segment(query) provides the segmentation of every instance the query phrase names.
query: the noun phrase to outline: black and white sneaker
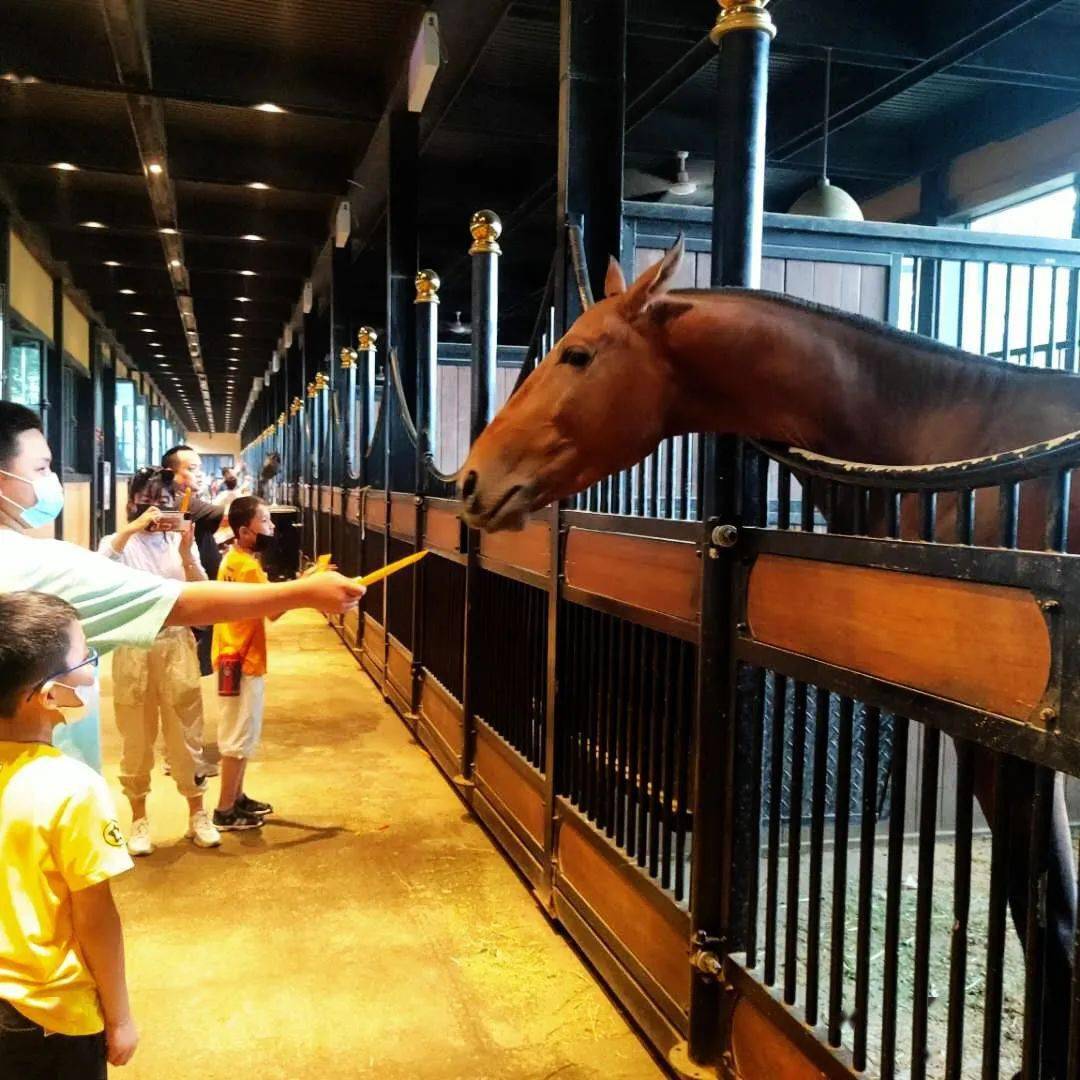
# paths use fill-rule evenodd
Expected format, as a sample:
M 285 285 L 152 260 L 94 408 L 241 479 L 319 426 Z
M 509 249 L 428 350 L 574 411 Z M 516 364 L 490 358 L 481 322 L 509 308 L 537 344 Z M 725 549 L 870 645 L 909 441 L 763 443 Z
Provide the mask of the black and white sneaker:
M 246 813 L 239 809 L 237 804 L 232 809 L 225 811 L 215 809 L 213 815 L 213 825 L 220 831 L 240 831 L 256 829 L 261 827 L 263 822 L 261 817 Z
M 241 793 L 237 799 L 234 807 L 241 812 L 249 815 L 263 817 L 273 813 L 273 808 L 271 804 L 250 798 L 245 794 Z

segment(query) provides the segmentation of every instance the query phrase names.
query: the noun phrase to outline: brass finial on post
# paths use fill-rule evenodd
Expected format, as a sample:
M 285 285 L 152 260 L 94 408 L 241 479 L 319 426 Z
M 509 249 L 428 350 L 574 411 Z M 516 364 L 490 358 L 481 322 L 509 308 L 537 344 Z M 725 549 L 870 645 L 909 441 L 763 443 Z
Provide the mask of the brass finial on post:
M 416 297 L 415 304 L 430 303 L 439 304 L 438 294 L 441 284 L 440 276 L 434 270 L 425 269 L 418 272 L 415 278 Z
M 344 345 L 340 351 L 340 365 L 341 369 L 346 370 L 350 369 L 356 364 L 358 357 L 356 351 Z
M 483 254 L 488 253 L 498 255 L 502 253 L 498 241 L 502 232 L 502 223 L 498 215 L 493 210 L 483 209 L 472 214 L 469 226 L 470 232 L 473 238 L 473 243 L 469 250 L 469 255 Z
M 735 30 L 759 30 L 767 32 L 772 40 L 776 35 L 776 27 L 766 8 L 768 0 L 718 0 L 721 9 L 717 16 L 716 22 L 710 33 L 710 37 L 714 44 L 718 44 L 725 35 Z
M 290 415 L 295 416 L 300 412 L 303 406 L 302 399 L 298 396 L 294 396 L 290 405 L 289 412 L 290 410 Z
M 313 381 L 307 384 L 306 392 L 308 398 L 314 398 L 317 392 L 316 383 Z
M 364 326 L 358 329 L 357 338 L 357 346 L 358 350 L 370 350 L 375 348 L 378 339 L 378 335 L 375 330 L 368 326 Z
M 284 411 L 279 414 L 277 425 L 280 428 L 284 428 L 286 421 L 286 414 Z
M 329 387 L 329 378 L 327 374 L 323 372 L 318 372 L 315 376 L 314 387 L 315 393 L 326 391 Z

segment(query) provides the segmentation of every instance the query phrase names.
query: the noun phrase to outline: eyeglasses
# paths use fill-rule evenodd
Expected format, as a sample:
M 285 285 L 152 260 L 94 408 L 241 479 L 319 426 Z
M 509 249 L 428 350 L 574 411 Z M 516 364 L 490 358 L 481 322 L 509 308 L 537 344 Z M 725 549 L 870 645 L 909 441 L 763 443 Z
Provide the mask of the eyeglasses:
M 100 657 L 96 649 L 91 648 L 84 660 L 70 668 L 63 669 L 47 677 L 34 685 L 26 699 L 28 701 L 47 683 L 59 680 L 61 676 L 69 675 L 89 665 L 97 667 Z

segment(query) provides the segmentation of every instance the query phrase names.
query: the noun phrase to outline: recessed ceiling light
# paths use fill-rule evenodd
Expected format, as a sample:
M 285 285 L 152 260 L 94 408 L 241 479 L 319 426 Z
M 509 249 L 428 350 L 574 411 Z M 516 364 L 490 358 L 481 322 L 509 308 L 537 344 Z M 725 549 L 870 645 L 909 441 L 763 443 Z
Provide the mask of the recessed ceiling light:
M 155 161 L 150 163 L 148 166 L 148 172 L 154 175 L 161 175 L 164 171 L 164 167 L 160 163 Z
M 115 268 L 121 266 L 120 262 L 113 260 L 109 260 L 104 262 L 105 267 Z
M 247 320 L 243 317 L 235 316 L 237 317 L 232 317 L 232 321 L 235 323 L 245 323 Z
M 252 298 L 239 296 L 235 298 L 237 302 L 246 303 L 251 302 Z
M 257 182 L 251 182 L 246 185 L 251 189 L 258 190 L 269 190 L 271 186 L 263 182 L 255 181 Z
M 145 317 L 148 313 L 141 311 L 132 311 L 130 314 L 133 316 Z
M 65 172 L 71 172 L 78 171 L 79 167 L 77 165 L 67 162 L 55 162 L 50 167 L 55 170 Z
M 172 259 L 169 263 L 170 267 L 174 268 L 178 268 L 182 265 L 180 259 Z
M 106 228 L 105 224 L 97 221 L 85 221 L 81 223 L 82 227 L 93 229 L 104 229 Z
M 252 270 L 247 269 L 239 271 L 241 276 L 249 277 L 256 276 L 256 272 Z
M 157 342 L 147 342 L 148 346 L 154 348 L 162 348 L 161 343 Z
M 161 235 L 168 235 L 170 236 L 178 234 L 178 231 L 174 228 L 165 227 L 158 230 Z
M 163 353 L 155 353 L 154 355 L 156 359 L 164 359 L 167 355 Z M 163 368 L 167 368 L 168 366 L 166 363 L 159 366 Z M 151 343 L 152 346 L 155 343 Z
M 257 234 L 243 234 L 240 238 L 246 241 L 255 242 L 260 242 L 265 240 L 265 237 Z
M 135 295 L 135 290 L 128 288 L 123 289 L 119 289 L 119 293 L 123 295 Z
M 271 102 L 262 102 L 251 107 L 257 111 L 267 113 L 281 114 L 287 112 L 283 108 Z
M 231 338 L 242 338 L 242 335 L 239 333 L 232 333 L 228 336 Z
M 152 328 L 142 327 L 144 328 L 140 328 L 140 332 L 147 333 L 151 334 L 155 332 Z

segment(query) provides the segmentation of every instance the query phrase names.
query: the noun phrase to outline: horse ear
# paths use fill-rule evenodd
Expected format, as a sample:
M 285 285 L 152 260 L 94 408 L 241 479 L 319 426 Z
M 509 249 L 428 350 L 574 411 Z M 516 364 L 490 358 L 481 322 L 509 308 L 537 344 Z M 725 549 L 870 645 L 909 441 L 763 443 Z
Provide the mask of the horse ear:
M 623 294 L 627 291 L 626 281 L 620 265 L 614 256 L 610 256 L 605 281 L 605 296 L 609 298 Z
M 681 266 L 685 248 L 684 236 L 680 233 L 674 245 L 657 264 L 647 269 L 635 280 L 626 293 L 623 303 L 626 314 L 631 319 L 643 312 L 669 289 Z

